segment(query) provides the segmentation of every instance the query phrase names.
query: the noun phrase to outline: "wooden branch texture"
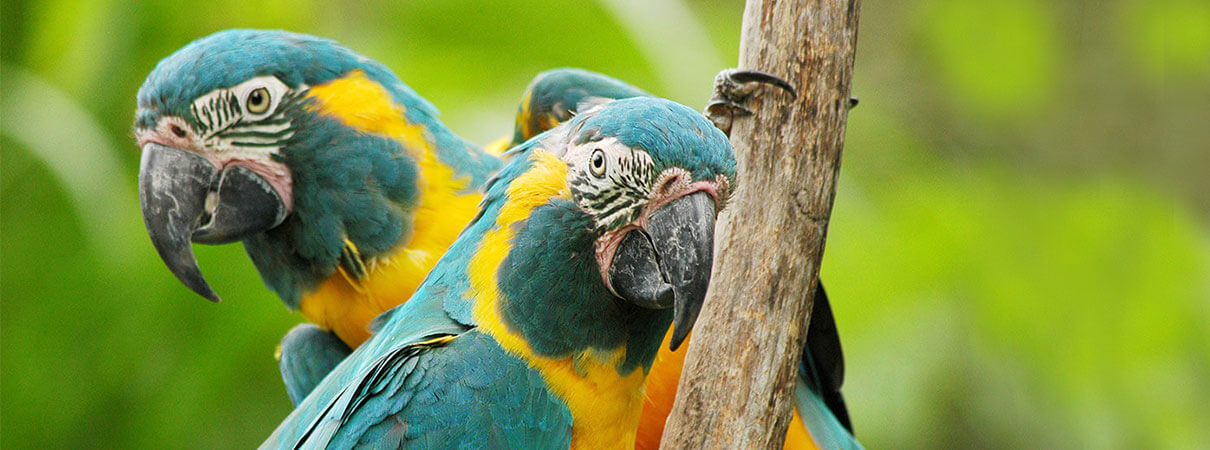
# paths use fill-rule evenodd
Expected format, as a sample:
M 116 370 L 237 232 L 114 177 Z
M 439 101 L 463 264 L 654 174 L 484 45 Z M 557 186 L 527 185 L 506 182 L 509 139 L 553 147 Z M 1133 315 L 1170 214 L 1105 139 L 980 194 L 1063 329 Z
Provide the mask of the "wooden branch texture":
M 662 448 L 781 448 L 791 416 L 795 380 L 818 273 L 840 165 L 861 0 L 748 0 L 743 17 L 739 67 L 766 71 L 790 81 L 798 90 L 797 100 L 778 90 L 760 88 L 748 104 L 756 114 L 734 121 L 731 137 L 738 159 L 738 188 L 729 207 L 720 218 L 712 285 L 689 347 L 677 397 L 662 440 Z

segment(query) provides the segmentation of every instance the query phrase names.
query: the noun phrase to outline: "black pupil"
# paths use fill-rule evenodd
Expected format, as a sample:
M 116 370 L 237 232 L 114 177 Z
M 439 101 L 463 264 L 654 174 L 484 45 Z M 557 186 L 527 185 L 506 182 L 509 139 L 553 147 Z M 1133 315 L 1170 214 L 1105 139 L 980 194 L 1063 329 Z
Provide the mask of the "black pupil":
M 598 153 L 594 155 L 593 160 L 593 164 L 595 168 L 599 168 L 603 165 L 604 161 L 603 160 L 603 156 Z
M 264 97 L 261 91 L 259 89 L 252 92 L 249 97 L 249 103 L 256 106 L 260 106 L 264 100 Z
M 171 131 L 177 136 L 182 138 L 185 137 L 186 133 L 182 128 L 176 125 L 172 125 L 171 127 Z

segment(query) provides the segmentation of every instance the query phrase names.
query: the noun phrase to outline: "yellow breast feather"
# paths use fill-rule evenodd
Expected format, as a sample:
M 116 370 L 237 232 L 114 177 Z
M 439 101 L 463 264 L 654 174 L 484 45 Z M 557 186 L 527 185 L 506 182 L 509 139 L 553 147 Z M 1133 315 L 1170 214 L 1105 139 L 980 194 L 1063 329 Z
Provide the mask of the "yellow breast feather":
M 437 158 L 432 145 L 426 138 L 426 127 L 406 121 L 404 107 L 395 103 L 390 94 L 383 86 L 367 77 L 363 71 L 356 70 L 346 76 L 310 89 L 308 96 L 313 99 L 316 110 L 362 132 L 385 136 L 398 140 L 419 165 L 419 201 L 412 211 L 413 233 L 388 254 L 367 261 L 366 276 L 356 279 L 336 273 L 320 284 L 316 291 L 304 296 L 301 302 L 301 312 L 309 321 L 334 332 L 351 347 L 356 348 L 369 337 L 368 325 L 373 318 L 407 300 L 478 209 L 481 193 L 465 191 L 470 179 L 456 176 L 455 171 Z
M 497 270 L 510 249 L 513 233 L 511 225 L 528 217 L 533 209 L 555 197 L 570 198 L 566 183 L 567 165 L 548 152 L 538 149 L 533 156 L 537 161 L 527 172 L 513 181 L 508 190 L 508 201 L 502 208 L 497 219 L 497 227 L 486 235 L 470 264 L 469 275 L 475 298 L 473 314 L 481 330 L 496 339 L 505 350 L 521 358 L 541 373 L 553 393 L 567 403 L 573 418 L 572 448 L 633 448 L 643 397 L 643 371 L 635 370 L 625 376 L 619 375 L 617 368 L 625 358 L 625 348 L 608 351 L 588 350 L 571 357 L 556 359 L 538 355 L 521 336 L 510 331 L 502 320 L 499 310 L 501 295 L 497 288 Z

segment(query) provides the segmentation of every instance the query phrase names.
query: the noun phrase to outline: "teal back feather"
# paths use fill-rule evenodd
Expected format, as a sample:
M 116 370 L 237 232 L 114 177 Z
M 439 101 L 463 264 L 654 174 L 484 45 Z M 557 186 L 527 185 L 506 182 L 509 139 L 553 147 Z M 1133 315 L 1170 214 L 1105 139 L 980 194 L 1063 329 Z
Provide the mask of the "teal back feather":
M 818 393 L 809 388 L 802 377 L 797 377 L 795 391 L 795 406 L 809 434 L 819 448 L 828 449 L 858 450 L 864 448 L 856 440 L 853 435 L 837 418 Z
M 843 356 L 838 332 L 825 288 L 820 282 L 815 289 L 809 321 L 807 339 L 802 352 L 796 387 L 796 407 L 810 435 L 821 448 L 861 449 L 860 444 L 856 441 L 845 401 L 841 392 L 844 375 Z

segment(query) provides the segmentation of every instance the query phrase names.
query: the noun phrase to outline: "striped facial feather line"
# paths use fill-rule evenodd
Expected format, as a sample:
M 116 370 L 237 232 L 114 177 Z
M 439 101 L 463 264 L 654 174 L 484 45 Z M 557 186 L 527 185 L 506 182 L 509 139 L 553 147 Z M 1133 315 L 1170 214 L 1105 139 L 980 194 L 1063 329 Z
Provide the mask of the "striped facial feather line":
M 603 150 L 607 156 L 607 167 L 603 176 L 594 175 L 584 168 L 586 163 L 574 164 L 581 169 L 569 171 L 569 185 L 573 192 L 573 197 L 583 210 L 590 213 L 595 219 L 597 231 L 603 232 L 629 223 L 637 218 L 651 195 L 656 174 L 654 163 L 646 152 L 627 148 L 616 142 L 599 142 L 588 145 L 588 149 L 578 149 L 568 153 L 573 159 L 584 160 L 580 155 L 590 155 L 597 150 Z
M 223 129 L 211 133 L 203 138 L 208 147 L 218 150 L 233 150 L 241 148 L 247 149 L 273 147 L 281 147 L 285 141 L 293 136 L 294 132 L 291 121 L 285 117 L 284 112 L 278 112 L 266 120 L 273 123 L 252 122 L 248 123 L 238 122 Z
M 202 96 L 191 104 L 190 111 L 194 118 L 193 127 L 207 147 L 216 151 L 237 152 L 271 153 L 283 146 L 285 141 L 294 135 L 292 122 L 286 114 L 288 107 L 299 99 L 306 90 L 306 85 L 293 91 L 274 77 L 258 77 L 230 88 L 219 89 Z M 271 103 L 266 111 L 260 115 L 248 112 L 247 107 L 241 102 L 251 91 L 264 88 L 269 95 Z
M 238 98 L 231 92 L 224 90 L 204 96 L 191 105 L 191 113 L 196 120 L 194 130 L 199 136 L 206 136 L 218 133 L 237 122 L 240 114 L 240 107 Z

